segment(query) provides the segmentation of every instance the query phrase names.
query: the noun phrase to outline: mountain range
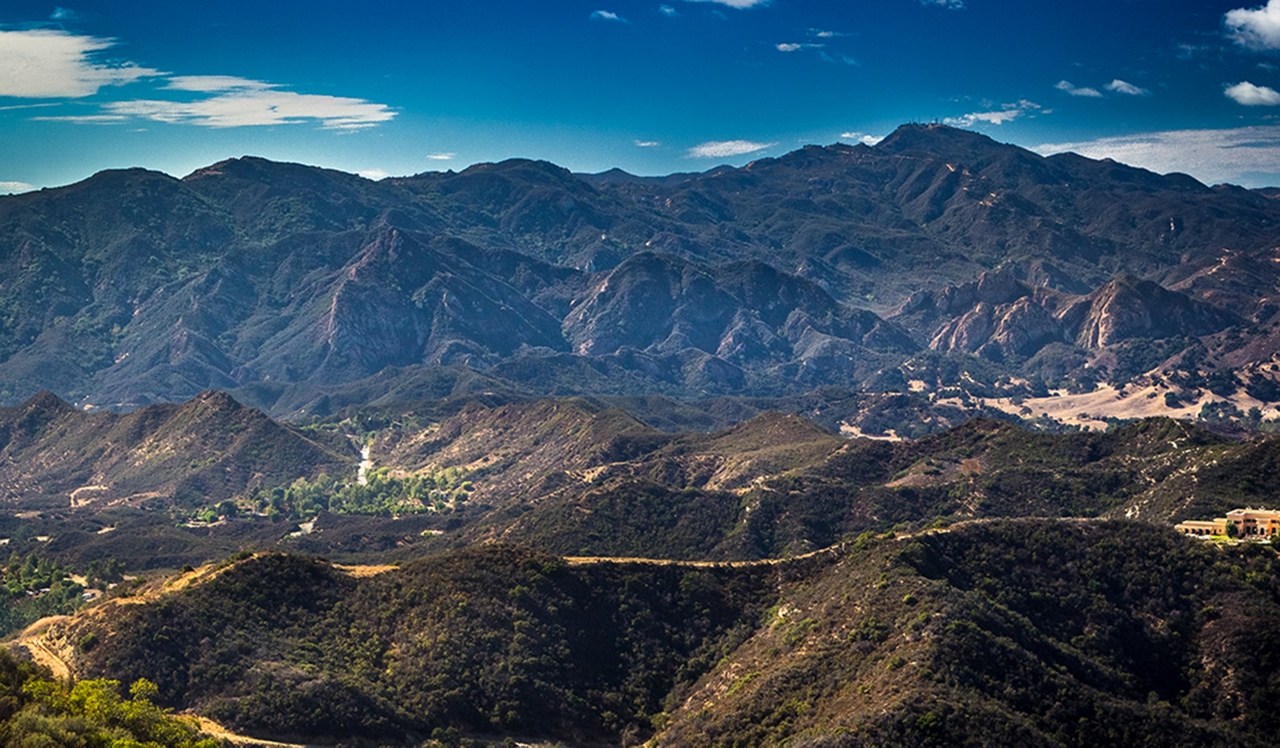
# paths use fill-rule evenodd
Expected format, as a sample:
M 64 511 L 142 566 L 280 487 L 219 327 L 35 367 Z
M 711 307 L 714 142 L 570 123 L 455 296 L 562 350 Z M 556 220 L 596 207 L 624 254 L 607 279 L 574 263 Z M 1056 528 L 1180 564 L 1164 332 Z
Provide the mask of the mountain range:
M 1187 402 L 1210 402 L 1201 381 L 1213 375 L 1258 393 L 1272 390 L 1280 204 L 1269 194 L 1067 155 L 1046 157 L 946 126 L 907 125 L 876 145 L 812 147 L 738 167 L 649 179 L 618 172 L 581 176 L 544 162 L 518 160 L 373 182 L 347 173 L 245 157 L 205 167 L 181 179 L 137 169 L 105 172 L 68 187 L 0 199 L 0 399 L 14 404 L 45 388 L 80 406 L 120 409 L 187 399 L 206 389 L 223 389 L 270 413 L 298 418 L 332 413 L 327 397 L 367 402 L 412 382 L 465 372 L 467 392 L 503 389 L 524 394 L 671 395 L 685 399 L 728 395 L 789 396 L 832 385 L 889 392 L 961 390 L 972 396 L 1035 397 L 1052 388 L 1146 379 Z M 938 382 L 914 376 L 936 353 L 955 362 Z

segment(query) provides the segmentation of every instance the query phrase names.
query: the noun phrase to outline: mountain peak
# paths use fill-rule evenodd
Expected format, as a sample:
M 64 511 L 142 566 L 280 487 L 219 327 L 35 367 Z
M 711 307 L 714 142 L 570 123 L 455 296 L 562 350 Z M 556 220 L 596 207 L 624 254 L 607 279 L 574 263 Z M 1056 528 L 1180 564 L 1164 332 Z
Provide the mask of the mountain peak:
M 950 157 L 965 155 L 971 156 L 1001 150 L 1016 150 L 1016 146 L 1000 143 L 986 135 L 941 124 L 912 124 L 900 125 L 896 130 L 874 146 L 876 151 L 891 153 L 920 152 Z
M 22 403 L 19 407 L 25 411 L 40 411 L 50 413 L 60 413 L 74 411 L 74 407 L 49 390 L 41 390 Z

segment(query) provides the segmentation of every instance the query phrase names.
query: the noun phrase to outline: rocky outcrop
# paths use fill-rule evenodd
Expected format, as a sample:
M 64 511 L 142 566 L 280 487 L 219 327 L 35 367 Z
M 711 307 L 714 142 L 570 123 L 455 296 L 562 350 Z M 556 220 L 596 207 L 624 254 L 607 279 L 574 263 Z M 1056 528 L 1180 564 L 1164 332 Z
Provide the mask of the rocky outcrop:
M 1165 338 L 1177 335 L 1199 336 L 1216 333 L 1238 321 L 1233 315 L 1164 288 L 1151 280 L 1141 280 L 1130 275 L 1122 275 L 1091 294 L 1072 303 L 1058 313 L 1065 329 L 1078 345 L 1085 348 L 1099 348 L 1130 338 Z

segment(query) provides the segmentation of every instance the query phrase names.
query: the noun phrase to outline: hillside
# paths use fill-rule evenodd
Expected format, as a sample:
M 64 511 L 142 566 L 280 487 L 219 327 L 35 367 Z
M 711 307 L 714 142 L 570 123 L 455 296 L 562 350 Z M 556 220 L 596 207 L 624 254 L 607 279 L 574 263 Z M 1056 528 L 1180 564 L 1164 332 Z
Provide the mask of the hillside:
M 452 734 L 571 741 L 579 744 L 734 745 L 986 744 L 991 741 L 1033 745 L 1270 743 L 1277 725 L 1267 705 L 1275 698 L 1266 665 L 1275 655 L 1277 560 L 1267 548 L 1212 548 L 1143 523 L 1039 521 L 979 523 L 913 538 L 865 539 L 804 561 L 740 566 L 595 562 L 568 564 L 558 558 L 500 546 L 457 552 L 370 576 L 351 576 L 315 559 L 270 554 L 235 563 L 198 583 L 132 604 L 107 604 L 49 628 L 43 640 L 65 656 L 79 676 L 147 677 L 174 706 L 196 709 L 255 736 L 330 741 L 359 734 L 392 745 Z
M 907 125 L 875 146 L 814 146 L 743 166 L 653 180 L 576 175 L 548 163 L 518 160 L 373 182 L 350 174 L 248 157 L 223 161 L 179 179 L 138 169 L 104 172 L 76 185 L 0 199 L 0 402 L 16 403 L 45 388 L 76 404 L 126 410 L 219 388 L 273 414 L 304 418 L 375 400 L 420 397 L 423 391 L 548 395 L 793 397 L 827 386 L 921 395 L 934 407 L 979 410 L 972 398 L 1035 398 L 1052 389 L 1141 382 L 1170 392 L 1172 412 L 1231 399 L 1232 407 L 1270 417 L 1280 397 L 1269 362 L 1274 343 L 1275 240 L 1280 204 L 1262 194 L 1065 154 L 1047 158 L 952 127 Z

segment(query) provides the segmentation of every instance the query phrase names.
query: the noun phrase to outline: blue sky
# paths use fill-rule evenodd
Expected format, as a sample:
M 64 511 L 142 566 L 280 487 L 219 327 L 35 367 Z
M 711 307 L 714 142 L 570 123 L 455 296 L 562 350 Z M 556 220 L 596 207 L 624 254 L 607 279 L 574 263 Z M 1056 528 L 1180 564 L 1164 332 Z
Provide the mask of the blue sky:
M 515 156 L 546 159 L 580 172 L 618 167 L 643 175 L 697 170 L 783 153 L 808 143 L 874 141 L 905 121 L 942 121 L 1045 152 L 1065 150 L 1250 186 L 1280 183 L 1280 0 L 1266 4 L 1168 0 L 874 0 L 564 0 L 467 0 L 463 3 L 416 0 L 245 2 L 72 1 L 67 5 L 8 0 L 0 8 L 0 192 L 71 183 L 106 168 L 141 166 L 180 176 L 221 159 L 248 154 L 326 166 L 376 177 L 448 169 Z

